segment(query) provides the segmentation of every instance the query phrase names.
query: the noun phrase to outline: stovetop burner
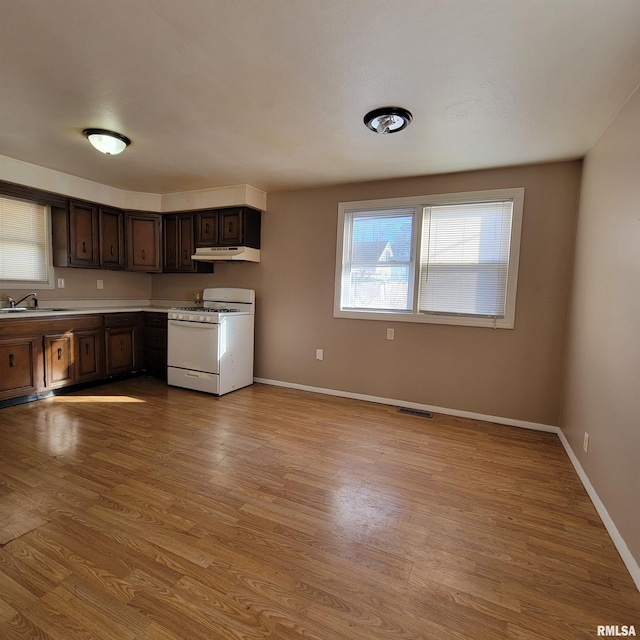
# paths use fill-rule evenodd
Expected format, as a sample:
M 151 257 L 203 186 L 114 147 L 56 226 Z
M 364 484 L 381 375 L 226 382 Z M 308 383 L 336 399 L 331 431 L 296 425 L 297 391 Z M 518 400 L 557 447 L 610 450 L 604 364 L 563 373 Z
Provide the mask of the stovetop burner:
M 189 307 L 181 307 L 176 310 L 183 311 L 190 311 L 210 313 L 229 313 L 240 312 L 240 309 L 228 308 L 219 308 L 196 306 Z

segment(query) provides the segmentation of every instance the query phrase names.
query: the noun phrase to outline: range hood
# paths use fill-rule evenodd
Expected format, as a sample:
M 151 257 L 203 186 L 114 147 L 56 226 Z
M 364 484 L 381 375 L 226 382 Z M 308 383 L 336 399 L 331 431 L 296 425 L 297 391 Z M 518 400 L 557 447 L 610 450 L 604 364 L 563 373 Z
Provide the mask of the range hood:
M 260 262 L 260 250 L 253 248 L 241 246 L 235 247 L 200 247 L 196 248 L 196 252 L 191 256 L 191 260 L 196 261 L 204 261 L 208 262 L 219 261 L 239 261 Z

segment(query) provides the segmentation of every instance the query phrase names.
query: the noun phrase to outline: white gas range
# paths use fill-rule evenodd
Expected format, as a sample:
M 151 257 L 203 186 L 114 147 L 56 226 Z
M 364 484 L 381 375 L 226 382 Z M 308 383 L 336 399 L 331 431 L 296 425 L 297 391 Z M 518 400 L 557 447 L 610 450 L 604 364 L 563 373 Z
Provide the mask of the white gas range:
M 189 389 L 220 395 L 253 384 L 255 291 L 250 289 L 228 288 L 209 288 L 203 290 L 203 302 L 201 306 L 170 309 L 168 316 L 168 384 Z

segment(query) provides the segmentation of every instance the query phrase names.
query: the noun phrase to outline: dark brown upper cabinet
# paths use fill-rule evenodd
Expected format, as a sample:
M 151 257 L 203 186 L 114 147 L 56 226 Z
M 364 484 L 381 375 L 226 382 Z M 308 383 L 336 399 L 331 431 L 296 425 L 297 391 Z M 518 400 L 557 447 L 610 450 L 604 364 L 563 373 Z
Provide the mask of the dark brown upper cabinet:
M 90 203 L 70 201 L 68 207 L 51 206 L 52 222 L 53 258 L 54 266 L 114 269 L 124 269 L 124 212 L 116 209 L 103 207 Z
M 125 217 L 126 221 L 127 258 L 126 269 L 132 271 L 161 272 L 161 214 L 138 212 L 127 212 Z
M 260 249 L 261 211 L 245 207 L 234 208 L 202 211 L 196 213 L 196 246 L 206 247 L 213 246 L 245 246 Z
M 98 216 L 98 210 L 95 205 L 72 202 L 70 204 L 70 263 L 75 266 L 85 266 L 94 267 L 99 265 L 99 250 L 98 239 L 99 235 Z
M 179 213 L 175 214 L 163 214 L 163 272 L 204 272 L 209 273 L 213 272 L 213 263 L 197 262 L 191 260 L 191 256 L 195 250 L 195 216 L 191 213 Z
M 120 210 L 100 207 L 99 210 L 99 245 L 100 267 L 107 269 L 125 269 L 125 264 L 124 217 L 124 212 Z

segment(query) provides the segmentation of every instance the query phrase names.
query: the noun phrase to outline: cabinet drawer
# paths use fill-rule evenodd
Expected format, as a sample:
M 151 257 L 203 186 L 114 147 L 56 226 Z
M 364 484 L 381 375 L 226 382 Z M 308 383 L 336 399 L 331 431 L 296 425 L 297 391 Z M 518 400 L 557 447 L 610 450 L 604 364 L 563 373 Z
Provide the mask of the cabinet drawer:
M 166 313 L 143 312 L 143 319 L 145 327 L 160 327 L 166 329 L 167 325 L 167 321 L 168 317 Z
M 129 327 L 136 326 L 140 321 L 140 312 L 136 312 L 132 313 L 121 313 L 105 314 L 104 326 L 107 328 L 124 327 Z

